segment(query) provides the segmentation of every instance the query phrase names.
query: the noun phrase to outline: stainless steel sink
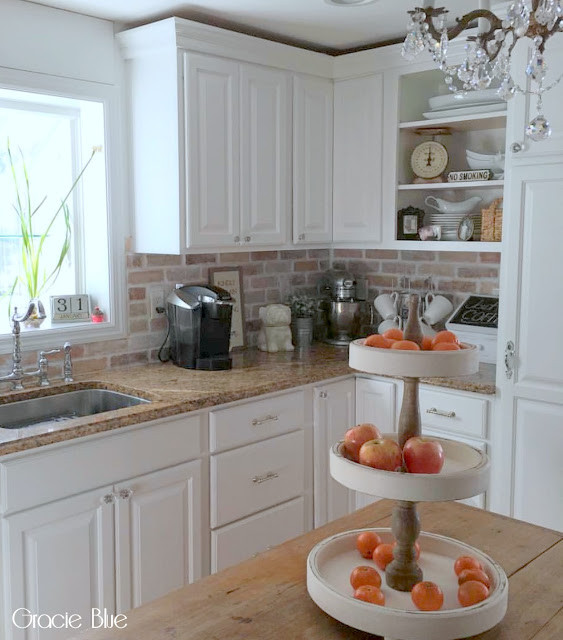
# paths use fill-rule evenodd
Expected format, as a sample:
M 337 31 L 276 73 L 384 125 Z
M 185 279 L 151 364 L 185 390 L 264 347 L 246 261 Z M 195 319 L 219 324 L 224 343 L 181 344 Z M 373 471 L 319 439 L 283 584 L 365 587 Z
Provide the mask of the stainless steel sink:
M 7 429 L 18 429 L 50 423 L 56 423 L 146 403 L 151 401 L 139 397 L 104 389 L 87 389 L 68 392 L 0 405 L 0 428 Z

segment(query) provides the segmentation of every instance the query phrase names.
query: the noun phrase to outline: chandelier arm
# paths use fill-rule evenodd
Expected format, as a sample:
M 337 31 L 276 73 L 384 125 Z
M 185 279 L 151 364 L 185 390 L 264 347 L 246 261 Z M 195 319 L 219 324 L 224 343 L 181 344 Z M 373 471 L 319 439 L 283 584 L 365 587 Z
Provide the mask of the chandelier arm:
M 452 28 L 447 30 L 448 39 L 452 40 L 465 30 L 471 22 L 479 18 L 483 18 L 487 20 L 490 26 L 488 30 L 477 36 L 485 42 L 492 38 L 496 30 L 502 28 L 502 21 L 491 11 L 484 9 L 477 9 L 461 17 L 456 19 L 457 24 Z M 429 28 L 429 32 L 435 40 L 440 41 L 441 33 L 436 30 L 433 24 L 433 18 L 441 15 L 445 12 L 443 8 L 435 9 L 431 7 L 419 9 L 425 13 L 425 21 Z

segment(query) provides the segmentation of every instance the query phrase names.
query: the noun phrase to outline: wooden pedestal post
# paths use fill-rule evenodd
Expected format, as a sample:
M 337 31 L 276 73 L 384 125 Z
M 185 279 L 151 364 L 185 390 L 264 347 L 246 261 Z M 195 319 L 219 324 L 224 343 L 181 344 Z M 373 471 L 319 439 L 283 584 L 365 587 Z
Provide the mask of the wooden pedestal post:
M 389 587 L 400 591 L 410 591 L 415 584 L 423 579 L 422 571 L 416 562 L 416 552 L 414 546 L 420 532 L 420 522 L 415 502 L 399 501 L 394 507 L 392 517 L 392 530 L 397 541 L 397 545 L 394 550 L 394 559 L 386 569 L 386 580 Z M 419 405 L 419 378 L 404 377 L 404 384 L 403 398 L 398 427 L 398 439 L 401 449 L 410 437 L 421 435 L 421 421 Z

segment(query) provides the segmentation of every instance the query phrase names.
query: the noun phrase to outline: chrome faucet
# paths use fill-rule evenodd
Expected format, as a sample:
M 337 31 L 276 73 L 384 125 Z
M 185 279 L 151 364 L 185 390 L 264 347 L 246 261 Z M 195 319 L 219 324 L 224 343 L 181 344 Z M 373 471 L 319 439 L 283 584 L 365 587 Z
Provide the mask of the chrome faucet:
M 12 383 L 12 390 L 22 390 L 23 386 L 22 382 L 25 378 L 32 377 L 37 377 L 40 386 L 48 386 L 50 383 L 48 379 L 48 372 L 49 364 L 46 356 L 61 352 L 61 349 L 55 349 L 47 351 L 40 351 L 38 357 L 38 368 L 34 371 L 24 371 L 21 362 L 21 351 L 20 324 L 29 318 L 34 309 L 34 305 L 32 303 L 25 314 L 18 316 L 16 307 L 12 316 L 13 354 L 12 352 L 12 371 L 7 375 L 0 377 L 0 382 L 8 381 Z M 65 342 L 62 349 L 64 353 L 63 374 L 64 382 L 73 382 L 72 371 L 71 348 L 70 342 Z

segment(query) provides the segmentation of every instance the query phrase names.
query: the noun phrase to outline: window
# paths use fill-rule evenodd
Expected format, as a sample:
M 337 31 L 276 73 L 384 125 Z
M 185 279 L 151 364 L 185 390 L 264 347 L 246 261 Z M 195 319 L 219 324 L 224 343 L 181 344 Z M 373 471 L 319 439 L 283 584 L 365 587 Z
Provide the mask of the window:
M 48 230 L 43 247 L 38 279 L 47 281 L 39 296 L 47 313 L 47 318 L 41 325 L 39 333 L 53 329 L 71 329 L 51 322 L 50 296 L 89 294 L 92 308 L 98 305 L 104 312 L 107 323 L 114 324 L 112 299 L 115 295 L 115 288 L 112 284 L 112 252 L 106 174 L 107 155 L 105 141 L 106 106 L 103 100 L 79 99 L 0 88 L 0 334 L 10 333 L 9 308 L 17 305 L 19 313 L 27 308 L 30 296 L 27 287 L 20 281 L 14 286 L 17 276 L 24 273 L 22 265 L 22 232 L 14 206 L 17 199 L 13 172 L 17 179 L 22 205 L 27 207 L 25 167 L 28 175 L 31 207 L 35 212 L 32 217 L 34 242 L 38 243 L 42 234 Z M 103 151 L 95 154 L 68 200 L 70 241 L 68 250 L 56 278 L 48 278 L 57 266 L 67 228 L 63 214 L 58 215 L 53 225 L 49 226 L 55 212 L 92 154 L 94 147 Z M 8 153 L 8 142 L 11 151 L 12 165 Z M 86 322 L 87 328 L 92 329 L 91 322 Z

